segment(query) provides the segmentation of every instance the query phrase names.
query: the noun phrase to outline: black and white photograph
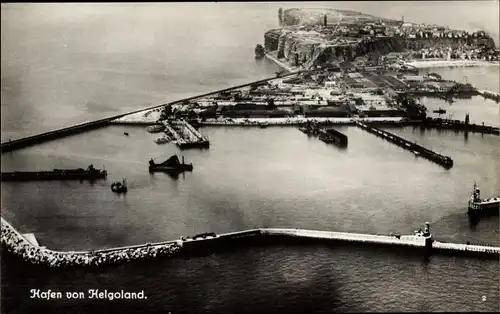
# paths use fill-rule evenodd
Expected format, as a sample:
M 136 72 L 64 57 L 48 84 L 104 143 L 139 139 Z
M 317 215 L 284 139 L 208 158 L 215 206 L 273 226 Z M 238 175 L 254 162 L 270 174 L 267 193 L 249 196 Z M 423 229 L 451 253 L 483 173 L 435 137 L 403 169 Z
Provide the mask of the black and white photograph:
M 363 313 L 500 312 L 500 2 L 496 0 L 418 1 L 92 2 L 1 2 L 1 183 L 0 314 L 46 313 L 143 313 Z

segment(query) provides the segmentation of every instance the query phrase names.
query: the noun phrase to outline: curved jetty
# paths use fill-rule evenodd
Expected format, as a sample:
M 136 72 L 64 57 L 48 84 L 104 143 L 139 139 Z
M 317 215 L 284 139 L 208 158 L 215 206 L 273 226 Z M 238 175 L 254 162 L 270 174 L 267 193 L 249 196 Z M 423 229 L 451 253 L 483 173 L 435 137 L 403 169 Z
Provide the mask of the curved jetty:
M 129 262 L 136 260 L 155 258 L 161 256 L 171 256 L 178 253 L 182 246 L 182 241 L 171 241 L 110 249 L 77 252 L 73 251 L 63 252 L 51 250 L 44 247 L 39 247 L 30 242 L 27 238 L 14 228 L 2 217 L 1 220 L 1 243 L 6 246 L 8 251 L 20 256 L 26 261 L 36 264 L 42 264 L 53 268 L 66 267 L 74 267 L 97 266 L 109 264 L 117 264 Z
M 232 242 L 248 239 L 253 239 L 263 244 L 270 243 L 271 239 L 296 238 L 310 240 L 316 239 L 330 241 L 378 245 L 389 245 L 394 246 L 425 249 L 427 255 L 431 251 L 457 253 L 485 254 L 489 256 L 500 256 L 500 247 L 481 245 L 459 244 L 435 241 L 430 232 L 429 223 L 425 223 L 425 229 L 416 231 L 413 235 L 380 235 L 295 229 L 271 228 L 255 229 L 218 235 L 212 232 L 200 234 L 193 237 L 182 237 L 178 240 L 99 250 L 74 252 L 76 251 L 60 252 L 37 246 L 8 223 L 5 219 L 1 216 L 1 242 L 9 251 L 20 256 L 26 261 L 35 264 L 41 264 L 51 267 L 78 267 L 125 263 L 135 260 L 150 259 L 162 256 L 171 256 L 183 252 L 189 255 L 225 247 Z M 262 237 L 266 237 L 265 241 Z

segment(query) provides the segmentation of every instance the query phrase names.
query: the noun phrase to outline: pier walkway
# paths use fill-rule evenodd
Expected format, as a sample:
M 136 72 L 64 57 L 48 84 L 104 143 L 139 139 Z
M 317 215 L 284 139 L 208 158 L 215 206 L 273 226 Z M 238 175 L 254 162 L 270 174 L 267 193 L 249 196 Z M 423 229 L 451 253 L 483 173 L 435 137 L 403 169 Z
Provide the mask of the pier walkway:
M 416 156 L 421 156 L 442 166 L 447 169 L 451 168 L 453 165 L 453 161 L 450 157 L 441 155 L 415 143 L 413 143 L 407 140 L 389 132 L 375 128 L 369 125 L 356 121 L 356 125 L 361 128 L 379 137 L 383 138 L 396 145 L 405 149 L 413 152 Z
M 326 239 L 349 242 L 396 245 L 416 247 L 425 247 L 426 242 L 426 238 L 421 236 L 409 235 L 396 236 L 353 233 L 322 231 L 313 230 L 295 229 L 269 228 L 264 229 L 260 229 L 263 235 L 284 236 L 288 236 L 302 238 L 307 238 Z
M 444 242 L 434 241 L 431 247 L 436 250 L 452 252 L 456 251 L 469 252 L 480 252 L 496 254 L 500 254 L 500 247 L 497 247 L 485 245 L 474 245 L 466 244 L 448 243 Z
M 71 126 L 18 139 L 6 141 L 0 144 L 0 149 L 2 153 L 7 152 L 41 143 L 70 135 L 81 133 L 88 130 L 101 128 L 110 125 L 112 121 L 123 117 L 132 114 L 155 109 L 163 107 L 167 105 L 172 105 L 181 103 L 195 99 L 204 97 L 219 93 L 247 87 L 252 85 L 264 83 L 276 79 L 276 77 L 272 77 L 243 84 L 198 95 L 182 99 L 167 103 L 120 114 L 106 118 L 78 124 Z M 305 71 L 299 71 L 280 75 L 280 78 L 286 77 L 298 74 Z

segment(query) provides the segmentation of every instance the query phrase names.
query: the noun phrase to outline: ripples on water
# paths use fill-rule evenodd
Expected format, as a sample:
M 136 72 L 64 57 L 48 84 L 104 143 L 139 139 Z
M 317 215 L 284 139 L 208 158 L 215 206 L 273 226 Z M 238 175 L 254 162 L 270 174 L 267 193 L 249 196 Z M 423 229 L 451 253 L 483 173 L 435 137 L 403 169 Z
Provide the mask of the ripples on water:
M 123 313 L 170 311 L 177 313 L 212 312 L 237 313 L 277 312 L 290 313 L 319 312 L 397 312 L 403 310 L 417 312 L 440 311 L 498 311 L 498 298 L 499 282 L 497 262 L 441 256 L 432 256 L 427 263 L 419 254 L 398 253 L 377 249 L 351 247 L 299 246 L 290 247 L 250 247 L 226 253 L 220 253 L 201 258 L 160 260 L 130 265 L 108 267 L 91 270 L 42 270 L 31 265 L 18 270 L 10 256 L 2 264 L 10 263 L 8 272 L 2 272 L 5 282 L 14 284 L 2 288 L 3 301 L 12 307 L 13 312 L 45 309 L 50 311 L 56 302 L 60 311 L 75 309 L 89 311 L 105 308 L 111 312 L 118 310 Z M 81 300 L 59 301 L 25 300 L 31 288 L 50 289 L 57 291 L 86 291 L 97 288 L 112 291 L 123 289 L 136 292 L 144 289 L 148 300 L 118 301 L 97 301 Z
M 86 249 L 143 243 L 209 231 L 224 232 L 259 227 L 292 227 L 374 233 L 409 233 L 428 220 L 436 238 L 449 241 L 499 244 L 498 217 L 486 218 L 471 226 L 466 216 L 466 203 L 474 180 L 479 183 L 485 197 L 500 192 L 499 136 L 430 131 L 409 128 L 389 130 L 453 158 L 456 165 L 449 171 L 352 126 L 337 128 L 349 136 L 349 147 L 344 151 L 309 138 L 294 128 L 245 129 L 241 128 L 201 128 L 211 138 L 211 149 L 179 152 L 174 145 L 156 145 L 143 127 L 114 126 L 2 155 L 2 171 L 105 165 L 110 174 L 107 182 L 59 182 L 1 183 L 2 214 L 23 232 L 34 232 L 42 245 L 59 249 Z M 253 57 L 254 44 L 261 42 L 264 31 L 276 25 L 278 3 L 253 5 L 226 4 L 200 4 L 165 10 L 158 4 L 112 7 L 103 5 L 97 14 L 92 7 L 83 5 L 77 10 L 35 6 L 2 8 L 2 141 L 71 124 L 273 75 L 277 67 L 267 62 L 256 63 Z M 77 308 L 82 311 L 128 309 L 133 313 L 163 310 L 177 312 L 214 311 L 218 312 L 299 311 L 499 311 L 498 261 L 434 256 L 427 262 L 419 255 L 356 247 L 311 246 L 246 248 L 201 258 L 165 260 L 93 270 L 44 270 L 19 263 L 9 255 L 2 255 L 2 312 L 62 311 Z M 34 301 L 27 299 L 31 288 L 82 291 L 92 288 L 132 291 L 143 288 L 149 298 L 143 302 Z M 423 99 L 428 108 L 444 107 L 459 120 L 469 111 L 473 122 L 498 125 L 498 105 L 475 97 L 448 105 L 434 99 Z M 166 158 L 177 152 L 194 164 L 194 171 L 176 179 L 162 174 L 148 175 L 147 162 L 151 157 Z M 465 75 L 472 84 L 489 90 L 498 87 L 498 68 L 434 70 L 449 79 L 462 80 Z M 426 4 L 392 4 L 387 14 L 414 20 L 431 19 L 425 12 Z M 458 2 L 445 8 L 458 14 L 441 14 L 434 24 L 479 23 L 473 20 L 442 21 L 469 11 L 468 3 Z M 339 7 L 381 14 L 379 3 L 335 3 Z M 109 182 L 127 177 L 130 193 L 121 197 L 110 192 Z M 479 22 L 488 24 L 488 9 L 478 4 L 474 8 L 484 11 Z M 436 13 L 443 4 L 434 4 Z

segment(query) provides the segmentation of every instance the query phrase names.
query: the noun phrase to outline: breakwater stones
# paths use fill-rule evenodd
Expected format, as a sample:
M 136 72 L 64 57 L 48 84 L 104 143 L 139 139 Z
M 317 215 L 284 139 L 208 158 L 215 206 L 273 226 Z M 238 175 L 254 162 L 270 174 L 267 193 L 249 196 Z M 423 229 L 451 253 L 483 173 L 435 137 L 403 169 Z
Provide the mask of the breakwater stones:
M 24 260 L 33 264 L 39 264 L 54 268 L 65 267 L 83 267 L 125 263 L 137 260 L 150 259 L 162 256 L 173 256 L 181 250 L 182 246 L 182 242 L 174 242 L 152 245 L 148 244 L 140 246 L 87 252 L 59 252 L 50 250 L 43 247 L 37 247 L 29 242 L 16 230 L 2 218 L 1 231 L 1 243 L 11 252 L 19 256 Z

